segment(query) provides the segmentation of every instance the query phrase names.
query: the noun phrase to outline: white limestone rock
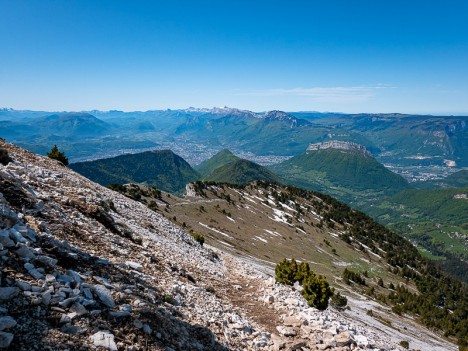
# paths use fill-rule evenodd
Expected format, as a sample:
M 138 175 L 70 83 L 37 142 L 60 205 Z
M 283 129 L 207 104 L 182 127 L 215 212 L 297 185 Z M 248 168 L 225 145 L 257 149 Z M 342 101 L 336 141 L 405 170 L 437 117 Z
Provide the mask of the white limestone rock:
M 90 338 L 93 343 L 95 347 L 102 347 L 108 350 L 114 351 L 118 351 L 117 346 L 114 340 L 114 335 L 108 331 L 99 331 L 91 336 Z

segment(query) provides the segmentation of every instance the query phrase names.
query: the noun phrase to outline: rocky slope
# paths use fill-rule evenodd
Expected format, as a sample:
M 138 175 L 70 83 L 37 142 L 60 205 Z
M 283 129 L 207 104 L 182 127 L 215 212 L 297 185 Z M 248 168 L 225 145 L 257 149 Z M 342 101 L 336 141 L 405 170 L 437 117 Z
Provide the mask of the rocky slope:
M 112 350 L 315 350 L 403 349 L 397 343 L 404 337 L 391 330 L 374 328 L 363 318 L 332 310 L 321 312 L 307 307 L 301 295 L 287 287 L 275 284 L 254 266 L 219 250 L 202 247 L 181 229 L 145 206 L 90 181 L 52 160 L 32 154 L 13 145 L 1 142 L 0 147 L 7 149 L 12 161 L 0 169 L 1 210 L 0 229 L 1 284 L 0 289 L 0 346 L 14 350 L 92 350 L 98 348 Z M 423 337 L 413 337 L 402 330 L 411 346 L 427 350 L 456 350 L 453 345 L 425 332 Z

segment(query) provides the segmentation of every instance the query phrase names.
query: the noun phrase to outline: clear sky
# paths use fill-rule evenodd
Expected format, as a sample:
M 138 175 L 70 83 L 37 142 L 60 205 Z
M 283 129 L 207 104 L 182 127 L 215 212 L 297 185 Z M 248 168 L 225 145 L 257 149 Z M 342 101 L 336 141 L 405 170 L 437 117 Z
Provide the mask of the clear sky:
M 63 110 L 119 109 L 130 110 L 225 106 L 261 111 L 275 109 L 291 111 L 393 112 L 448 114 L 468 114 L 468 0 L 341 0 L 283 0 L 152 1 L 88 0 L 0 0 L 0 106 L 18 109 Z

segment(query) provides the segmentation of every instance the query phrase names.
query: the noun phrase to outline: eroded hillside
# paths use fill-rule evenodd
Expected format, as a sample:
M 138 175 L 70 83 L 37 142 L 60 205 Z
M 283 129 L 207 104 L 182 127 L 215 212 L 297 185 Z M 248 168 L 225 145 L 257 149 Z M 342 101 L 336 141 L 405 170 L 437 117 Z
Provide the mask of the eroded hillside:
M 419 313 L 409 308 L 413 300 L 426 303 L 436 297 L 429 294 L 421 294 L 423 284 L 429 286 L 447 278 L 424 260 L 410 243 L 379 225 L 363 214 L 348 207 L 325 195 L 263 182 L 258 182 L 244 187 L 222 184 L 195 183 L 188 188 L 189 197 L 181 198 L 136 185 L 124 185 L 119 190 L 140 201 L 190 231 L 205 236 L 207 243 L 249 262 L 270 274 L 274 265 L 284 257 L 295 258 L 309 263 L 315 272 L 325 275 L 337 290 L 342 292 L 350 298 L 351 311 L 360 311 L 361 316 L 374 309 L 374 319 L 381 328 L 387 322 L 391 324 L 412 321 L 402 317 L 403 313 Z M 460 298 L 460 303 L 446 308 L 463 311 L 465 304 L 462 285 L 455 282 L 453 291 L 441 289 L 441 293 Z M 359 275 L 364 281 L 361 285 L 345 274 L 345 269 Z M 436 313 L 437 306 L 423 313 Z

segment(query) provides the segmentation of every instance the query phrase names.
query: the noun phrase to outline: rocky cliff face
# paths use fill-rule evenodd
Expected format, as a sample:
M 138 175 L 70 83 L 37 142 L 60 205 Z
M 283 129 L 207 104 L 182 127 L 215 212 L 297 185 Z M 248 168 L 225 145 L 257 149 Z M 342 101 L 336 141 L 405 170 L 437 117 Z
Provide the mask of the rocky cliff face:
M 372 156 L 370 152 L 363 146 L 359 144 L 351 142 L 346 142 L 333 140 L 327 142 L 310 144 L 306 152 L 308 153 L 312 151 L 330 149 L 350 151 L 354 151 L 362 153 L 368 156 Z
M 0 347 L 15 350 L 90 350 L 99 348 L 111 350 L 315 350 L 319 349 L 356 350 L 367 348 L 398 349 L 397 342 L 386 333 L 370 327 L 365 323 L 333 310 L 322 312 L 307 307 L 302 296 L 288 287 L 280 286 L 251 266 L 223 252 L 200 246 L 185 232 L 145 206 L 90 181 L 52 160 L 32 154 L 13 145 L 0 142 L 0 146 L 8 151 L 12 161 L 0 169 L 0 261 L 2 272 L 0 284 Z M 433 350 L 454 349 L 451 345 L 431 344 Z
M 299 127 L 301 126 L 310 125 L 310 122 L 307 121 L 302 119 L 299 119 L 290 114 L 280 111 L 274 110 L 266 113 L 263 118 L 267 121 L 280 121 L 286 124 L 291 128 Z

